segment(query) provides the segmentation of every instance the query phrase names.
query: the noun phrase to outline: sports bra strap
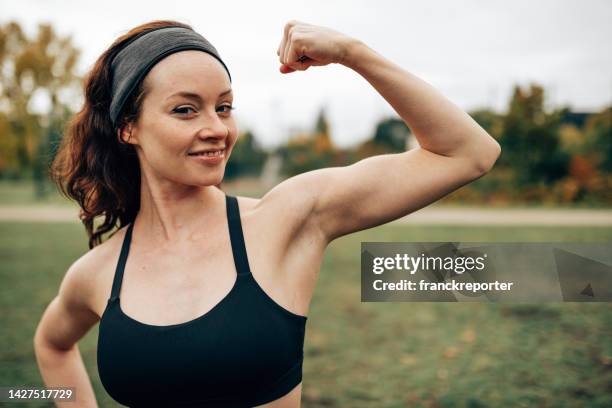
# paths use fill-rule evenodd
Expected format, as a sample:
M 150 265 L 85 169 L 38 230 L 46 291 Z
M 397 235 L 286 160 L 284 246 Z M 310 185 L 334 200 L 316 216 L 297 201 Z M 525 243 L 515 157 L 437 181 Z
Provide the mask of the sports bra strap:
M 246 250 L 240 218 L 239 205 L 236 197 L 228 195 L 226 195 L 226 201 L 227 215 L 233 256 L 236 269 L 238 274 L 246 274 L 251 273 Z
M 246 274 L 251 273 L 249 265 L 240 218 L 239 208 L 237 198 L 226 194 L 226 209 L 232 250 L 235 266 L 238 274 Z M 122 246 L 114 277 L 111 293 L 111 299 L 113 301 L 119 297 L 120 290 L 131 241 L 133 226 L 134 222 L 130 222 L 124 237 Z
M 120 290 L 125 266 L 129 251 L 133 226 L 133 221 L 129 225 L 124 237 L 120 255 L 116 270 L 114 277 L 111 294 L 111 300 L 115 301 L 114 300 L 119 297 Z

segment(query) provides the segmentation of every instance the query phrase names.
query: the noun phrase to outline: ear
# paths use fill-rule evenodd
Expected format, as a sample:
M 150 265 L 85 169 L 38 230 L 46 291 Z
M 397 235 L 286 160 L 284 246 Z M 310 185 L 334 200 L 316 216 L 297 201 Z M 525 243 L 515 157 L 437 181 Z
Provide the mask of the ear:
M 128 124 L 122 127 L 118 130 L 118 136 L 120 140 L 120 142 L 127 144 L 135 144 L 134 141 L 135 141 L 134 130 L 132 123 L 128 123 Z

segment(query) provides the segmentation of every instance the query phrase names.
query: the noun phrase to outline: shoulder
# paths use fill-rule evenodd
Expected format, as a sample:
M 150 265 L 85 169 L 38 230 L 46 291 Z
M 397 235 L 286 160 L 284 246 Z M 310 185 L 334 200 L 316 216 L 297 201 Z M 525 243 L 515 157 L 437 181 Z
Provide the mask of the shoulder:
M 113 261 L 115 261 L 127 228 L 123 226 L 105 241 L 88 251 L 72 262 L 65 274 L 60 287 L 60 293 L 67 304 L 80 308 L 87 308 L 99 315 L 101 314 L 100 305 L 105 304 L 104 295 L 109 294 L 114 273 Z
M 107 249 L 110 245 L 101 244 L 82 255 L 71 264 L 64 275 L 57 294 L 47 307 L 37 327 L 34 340 L 36 344 L 50 344 L 57 348 L 67 350 L 86 334 L 91 327 L 99 320 L 101 315 L 95 301 L 99 285 L 100 272 L 106 263 L 104 259 Z
M 306 172 L 289 178 L 276 185 L 260 199 L 239 196 L 241 209 L 251 221 L 265 231 L 272 231 L 280 237 L 283 242 L 287 243 L 295 241 L 301 238 L 308 237 L 308 241 L 317 240 L 323 248 L 325 244 L 325 238 L 316 221 L 314 212 L 317 196 L 322 186 L 322 180 L 325 176 L 325 169 Z
M 235 198 L 236 197 L 238 201 L 241 214 L 249 212 L 254 210 L 258 206 L 262 199 L 243 196 L 237 196 L 236 194 Z

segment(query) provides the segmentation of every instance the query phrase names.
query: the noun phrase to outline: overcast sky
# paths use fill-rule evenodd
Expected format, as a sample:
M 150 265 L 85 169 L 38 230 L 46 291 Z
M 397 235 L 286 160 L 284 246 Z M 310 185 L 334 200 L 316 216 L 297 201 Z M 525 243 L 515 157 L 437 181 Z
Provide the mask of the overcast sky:
M 276 52 L 285 22 L 292 19 L 329 27 L 359 39 L 378 52 L 429 83 L 466 111 L 487 106 L 499 111 L 505 110 L 514 84 L 526 86 L 532 81 L 546 86 L 548 106 L 568 105 L 578 111 L 594 111 L 612 104 L 612 0 L 541 0 L 399 1 L 395 0 L 337 1 L 150 1 L 81 1 L 22 0 L 14 2 L 3 1 L 0 6 L 0 24 L 15 19 L 32 35 L 40 22 L 51 22 L 60 35 L 72 35 L 75 44 L 82 50 L 79 71 L 83 75 L 115 38 L 135 26 L 153 19 L 174 19 L 190 24 L 216 47 L 232 73 L 235 113 L 241 130 L 251 129 L 263 145 L 272 146 L 281 143 L 290 128 L 311 127 L 321 106 L 326 106 L 334 141 L 341 146 L 351 145 L 370 136 L 378 119 L 395 113 L 382 97 L 358 74 L 343 66 L 312 67 L 307 71 L 283 75 L 278 70 L 279 64 Z

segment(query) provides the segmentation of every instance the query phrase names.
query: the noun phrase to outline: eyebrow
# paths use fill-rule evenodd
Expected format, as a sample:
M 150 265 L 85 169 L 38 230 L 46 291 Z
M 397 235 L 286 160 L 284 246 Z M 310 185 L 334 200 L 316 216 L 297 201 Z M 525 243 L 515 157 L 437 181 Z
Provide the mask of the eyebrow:
M 166 98 L 166 100 L 167 100 L 173 97 L 178 96 L 184 97 L 189 99 L 193 99 L 198 101 L 202 101 L 203 100 L 201 96 L 199 94 L 186 91 L 180 91 L 173 94 Z M 232 93 L 232 89 L 231 88 L 219 94 L 219 97 Z

